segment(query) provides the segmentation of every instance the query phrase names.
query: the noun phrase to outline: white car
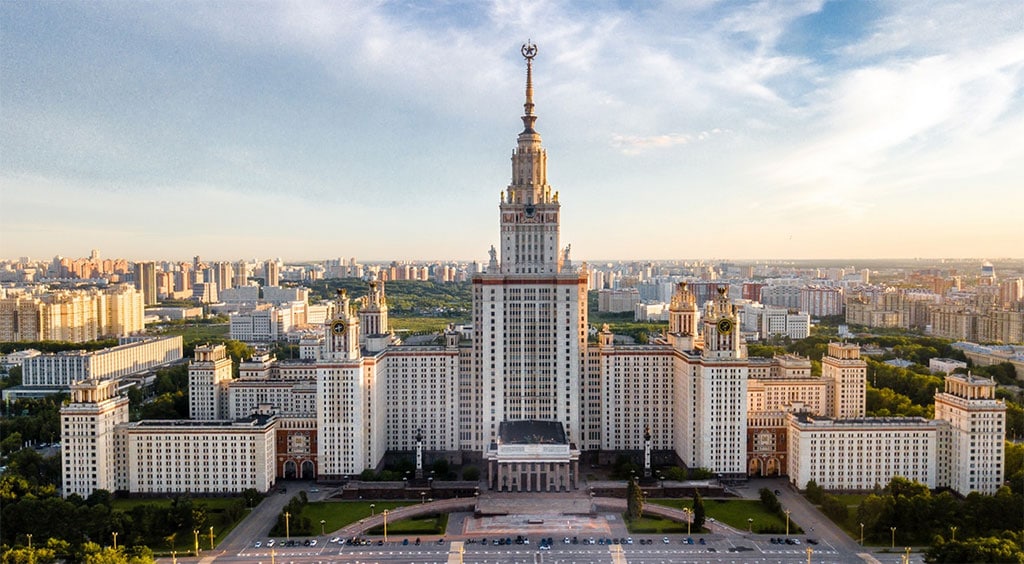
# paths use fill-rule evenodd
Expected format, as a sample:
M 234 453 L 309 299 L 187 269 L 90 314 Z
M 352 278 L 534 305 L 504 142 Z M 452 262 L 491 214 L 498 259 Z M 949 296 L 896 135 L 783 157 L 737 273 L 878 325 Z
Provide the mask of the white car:
M 273 547 L 275 543 L 275 540 L 273 539 L 269 539 L 267 542 L 267 546 L 269 547 Z
M 316 546 L 317 543 L 317 539 L 311 539 L 310 542 L 310 546 Z
M 256 541 L 254 546 L 255 548 L 259 548 L 262 546 L 262 542 L 260 541 Z

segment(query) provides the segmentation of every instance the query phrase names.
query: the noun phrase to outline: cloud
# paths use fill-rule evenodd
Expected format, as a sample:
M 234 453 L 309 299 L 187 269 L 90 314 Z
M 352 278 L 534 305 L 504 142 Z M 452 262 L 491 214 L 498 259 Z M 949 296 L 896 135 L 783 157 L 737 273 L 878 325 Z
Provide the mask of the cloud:
M 702 131 L 694 135 L 688 134 L 672 133 L 647 136 L 613 135 L 611 139 L 611 146 L 627 155 L 635 155 L 651 150 L 668 148 L 707 140 L 718 135 L 732 133 L 728 130 L 715 128 L 708 131 Z

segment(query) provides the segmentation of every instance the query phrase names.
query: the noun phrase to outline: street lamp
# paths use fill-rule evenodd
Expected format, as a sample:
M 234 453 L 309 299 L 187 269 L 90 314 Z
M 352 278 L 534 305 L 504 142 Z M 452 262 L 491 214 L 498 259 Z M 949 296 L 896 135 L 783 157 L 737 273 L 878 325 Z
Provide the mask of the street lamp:
M 957 526 L 951 526 L 952 537 L 951 541 L 955 542 L 955 534 L 958 528 Z
M 289 512 L 285 512 L 286 528 L 286 540 L 290 540 L 290 514 Z
M 909 564 L 909 558 L 911 550 L 911 547 L 905 547 L 905 554 L 903 555 L 903 559 L 902 559 L 905 564 Z
M 691 535 L 691 527 L 693 519 L 693 510 L 688 507 L 684 507 L 682 510 L 687 519 L 687 523 L 688 533 L 686 534 Z
M 425 502 L 425 492 L 420 491 L 421 500 L 421 504 L 424 504 Z
M 864 544 L 864 523 L 860 523 L 860 533 L 861 531 L 860 540 L 860 545 L 863 546 Z
M 112 532 L 113 542 L 113 548 L 116 552 L 117 546 L 117 536 L 118 534 L 116 531 Z
M 172 564 L 177 564 L 176 555 L 176 551 L 174 550 L 172 550 Z
M 196 557 L 198 557 L 199 552 L 198 529 L 194 529 L 194 537 L 195 545 L 194 543 Z
M 31 549 L 32 547 L 32 538 L 33 534 L 29 533 L 26 534 L 28 541 L 28 548 Z
M 813 550 L 810 546 L 806 548 L 807 560 L 807 564 L 811 564 L 811 556 L 813 552 Z
M 383 520 L 384 543 L 387 543 L 387 523 L 388 509 L 384 508 L 382 512 Z
M 786 516 L 786 535 L 787 539 L 789 537 L 789 533 L 790 517 L 791 510 L 787 509 L 784 512 Z
M 210 548 L 211 552 L 214 548 L 214 533 L 213 526 L 209 527 Z
M 370 504 L 371 513 L 371 517 L 373 517 L 374 516 L 375 504 L 373 503 Z
M 275 559 L 276 551 L 273 549 L 271 549 L 271 564 L 275 564 Z
M 325 535 L 325 520 L 321 519 L 320 521 L 321 527 L 321 534 L 322 536 Z
M 748 532 L 751 533 L 752 533 L 752 525 L 753 521 L 752 517 L 747 519 L 748 523 Z
M 891 543 L 891 548 L 894 548 L 895 542 L 895 534 L 896 528 L 897 527 L 893 526 L 891 528 L 890 526 L 892 538 Z

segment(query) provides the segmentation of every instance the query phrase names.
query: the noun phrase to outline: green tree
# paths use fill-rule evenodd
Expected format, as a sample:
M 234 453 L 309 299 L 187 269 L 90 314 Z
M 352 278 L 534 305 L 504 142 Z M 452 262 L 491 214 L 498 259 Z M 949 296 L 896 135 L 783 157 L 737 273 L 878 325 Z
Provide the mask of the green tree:
M 636 480 L 630 480 L 627 487 L 627 505 L 626 518 L 629 520 L 637 520 L 643 515 L 643 494 Z
M 693 518 L 692 525 L 693 529 L 700 531 L 704 526 L 706 518 L 706 511 L 703 500 L 700 494 L 697 490 L 694 490 L 693 501 Z

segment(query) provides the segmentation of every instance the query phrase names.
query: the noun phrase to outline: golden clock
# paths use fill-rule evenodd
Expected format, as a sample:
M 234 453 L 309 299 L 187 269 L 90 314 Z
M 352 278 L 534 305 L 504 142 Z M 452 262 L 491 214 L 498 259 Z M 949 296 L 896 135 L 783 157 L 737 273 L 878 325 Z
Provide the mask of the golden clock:
M 728 334 L 732 332 L 733 328 L 733 323 L 731 319 L 727 318 L 722 318 L 717 324 L 717 328 L 719 333 L 724 334 Z

